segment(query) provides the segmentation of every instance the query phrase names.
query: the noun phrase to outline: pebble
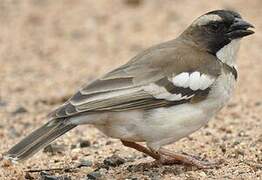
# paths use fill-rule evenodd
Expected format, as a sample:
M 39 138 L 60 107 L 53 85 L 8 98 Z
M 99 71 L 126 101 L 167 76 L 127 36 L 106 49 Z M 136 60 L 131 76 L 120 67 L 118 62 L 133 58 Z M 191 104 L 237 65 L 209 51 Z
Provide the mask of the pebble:
M 239 145 L 241 142 L 239 140 L 235 140 L 232 145 L 233 146 Z
M 84 140 L 80 139 L 79 142 L 79 147 L 81 148 L 90 147 L 91 146 L 91 142 L 88 140 Z
M 110 157 L 108 157 L 103 161 L 104 165 L 114 167 L 116 167 L 120 165 L 125 163 L 125 160 L 117 155 L 113 155 Z
M 9 167 L 13 165 L 11 161 L 7 159 L 3 159 L 0 161 L 2 161 L 1 163 L 1 167 Z
M 138 180 L 138 178 L 136 177 L 129 176 L 131 177 L 127 177 L 126 180 Z
M 64 145 L 60 145 L 53 143 L 54 144 L 50 144 L 43 149 L 43 152 L 46 153 L 51 153 L 53 155 L 60 153 L 60 154 L 64 152 L 66 149 Z
M 91 167 L 93 164 L 93 162 L 89 160 L 83 159 L 81 159 L 78 167 Z
M 133 7 L 141 5 L 143 2 L 143 0 L 125 0 L 124 2 L 126 5 L 133 6 Z
M 101 179 L 102 176 L 100 172 L 98 171 L 94 171 L 92 172 L 88 174 L 87 173 L 86 180 L 96 180 Z
M 11 127 L 8 132 L 10 137 L 13 138 L 19 137 L 22 135 L 13 127 Z
M 109 145 L 113 144 L 113 141 L 109 140 L 107 141 L 106 141 L 105 145 Z
M 244 131 L 240 131 L 238 134 L 239 137 L 247 137 L 248 136 Z
M 161 179 L 161 178 L 159 174 L 160 173 L 148 171 L 145 171 L 144 174 L 148 176 L 151 180 L 157 180 Z
M 244 150 L 240 149 L 236 149 L 235 152 L 236 156 L 238 157 L 240 155 L 244 156 L 245 154 Z
M 0 107 L 4 107 L 7 106 L 7 102 L 4 101 L 0 99 Z
M 259 102 L 255 102 L 255 106 L 260 106 L 262 103 L 262 102 L 258 101 Z
M 35 178 L 29 173 L 27 171 L 24 177 L 26 179 L 30 180 L 34 180 Z
M 203 172 L 203 171 L 198 174 L 202 177 L 206 177 L 207 176 L 205 172 Z
M 51 175 L 48 173 L 44 171 L 40 172 L 40 174 L 41 180 L 71 180 L 71 177 L 66 175 L 59 176 L 55 176 Z
M 29 111 L 25 108 L 26 107 L 20 106 L 19 107 L 11 113 L 14 115 L 26 113 Z
M 225 144 L 221 144 L 220 147 L 221 151 L 224 153 L 226 153 L 226 145 Z

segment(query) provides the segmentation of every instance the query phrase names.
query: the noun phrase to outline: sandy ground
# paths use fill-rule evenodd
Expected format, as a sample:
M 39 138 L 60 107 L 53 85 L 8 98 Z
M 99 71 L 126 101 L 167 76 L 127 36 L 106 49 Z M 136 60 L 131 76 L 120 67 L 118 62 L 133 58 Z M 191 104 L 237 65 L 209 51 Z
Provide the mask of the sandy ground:
M 41 152 L 26 162 L 15 165 L 8 164 L 5 160 L 0 162 L 0 179 L 38 179 L 50 176 L 55 176 L 61 179 L 82 179 L 93 176 L 103 179 L 262 179 L 262 63 L 262 23 L 261 19 L 262 9 L 262 1 L 258 0 L 249 1 L 243 0 L 229 1 L 153 0 L 70 0 L 58 1 L 46 0 L 42 1 L 38 0 L 19 1 L 15 0 L 1 0 L 0 5 L 0 110 L 0 154 L 4 152 L 27 134 L 48 120 L 44 117 L 54 108 L 63 102 L 75 92 L 81 85 L 126 62 L 139 51 L 154 44 L 174 38 L 186 28 L 197 16 L 214 9 L 229 8 L 239 11 L 243 17 L 253 23 L 256 27 L 256 34 L 243 40 L 238 60 L 239 76 L 238 87 L 232 100 L 208 125 L 189 137 L 169 146 L 173 151 L 190 153 L 211 160 L 224 159 L 224 164 L 219 168 L 207 170 L 199 170 L 178 165 L 148 168 L 140 165 L 153 160 L 121 145 L 119 141 L 108 138 L 92 127 L 84 126 L 75 129 L 55 142 L 57 148 L 53 154 Z M 120 156 L 120 160 L 112 164 L 104 163 L 106 159 L 114 154 Z M 58 170 L 30 173 L 25 172 L 31 169 L 49 169 L 52 168 L 62 168 Z M 86 163 L 81 167 L 64 170 L 64 168 L 75 167 L 82 162 Z M 79 144 L 83 146 L 83 142 L 88 141 L 86 147 L 80 148 Z

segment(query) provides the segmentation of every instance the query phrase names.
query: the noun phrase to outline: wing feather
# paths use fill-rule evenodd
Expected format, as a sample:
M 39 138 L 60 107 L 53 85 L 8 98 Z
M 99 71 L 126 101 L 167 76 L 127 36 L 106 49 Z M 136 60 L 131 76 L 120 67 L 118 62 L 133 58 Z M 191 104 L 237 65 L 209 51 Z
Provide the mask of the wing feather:
M 195 59 L 194 49 L 190 48 L 191 53 L 186 53 L 179 49 L 178 51 L 173 42 L 151 48 L 139 54 L 126 64 L 116 69 L 90 84 L 83 87 L 71 98 L 64 104 L 58 108 L 49 115 L 50 118 L 61 118 L 82 115 L 82 114 L 106 111 L 123 111 L 137 109 L 149 109 L 161 107 L 165 107 L 190 102 L 195 99 L 198 101 L 204 99 L 208 94 L 216 78 L 220 73 L 220 64 L 212 56 L 205 53 L 198 52 L 199 59 Z M 212 69 L 209 73 L 208 69 Z

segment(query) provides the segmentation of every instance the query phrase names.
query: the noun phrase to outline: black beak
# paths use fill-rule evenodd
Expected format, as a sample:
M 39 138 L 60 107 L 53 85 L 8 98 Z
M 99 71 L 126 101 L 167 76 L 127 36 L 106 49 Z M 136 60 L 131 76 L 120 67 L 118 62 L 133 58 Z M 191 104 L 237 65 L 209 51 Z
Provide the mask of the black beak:
M 240 18 L 236 18 L 234 22 L 231 26 L 227 34 L 228 38 L 233 39 L 242 38 L 242 37 L 250 35 L 254 33 L 255 32 L 247 28 L 253 28 L 255 27 L 251 24 L 245 21 Z

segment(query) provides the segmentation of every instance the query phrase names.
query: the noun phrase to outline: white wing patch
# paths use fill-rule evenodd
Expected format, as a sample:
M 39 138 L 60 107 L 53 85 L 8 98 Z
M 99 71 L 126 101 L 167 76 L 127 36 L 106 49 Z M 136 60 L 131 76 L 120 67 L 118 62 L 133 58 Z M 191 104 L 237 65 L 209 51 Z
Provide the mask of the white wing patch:
M 214 82 L 214 78 L 211 77 L 205 74 L 202 74 L 200 77 L 199 89 L 201 90 L 205 90 L 206 89 Z
M 196 90 L 201 88 L 199 88 L 199 84 L 201 81 L 200 76 L 200 72 L 194 72 L 190 74 L 189 81 L 189 85 L 190 89 L 194 90 L 194 91 Z
M 181 73 L 172 78 L 172 81 L 175 86 L 182 87 L 186 88 L 189 87 L 189 73 L 185 72 Z
M 186 88 L 190 88 L 190 89 L 195 91 L 196 90 L 204 90 L 208 88 L 215 80 L 215 78 L 211 76 L 204 74 L 200 74 L 200 72 L 196 71 L 190 74 L 188 72 L 184 72 L 177 75 L 172 78 L 172 81 L 175 86 Z
M 143 90 L 155 97 L 157 99 L 164 99 L 172 101 L 178 101 L 184 99 L 181 94 L 172 94 L 169 92 L 163 87 L 161 87 L 153 83 L 149 84 L 151 85 L 144 86 Z
M 215 80 L 215 78 L 211 76 L 204 74 L 200 74 L 200 72 L 196 71 L 191 73 L 187 72 L 184 72 L 177 75 L 171 78 L 169 78 L 170 83 L 172 83 L 175 87 L 186 88 L 190 88 L 192 91 L 203 90 L 207 89 Z M 193 98 L 194 94 L 183 95 L 181 94 L 183 93 L 179 92 L 177 94 L 169 92 L 166 88 L 158 85 L 154 83 L 152 83 L 148 85 L 143 87 L 143 90 L 155 97 L 157 99 L 163 99 L 171 101 L 178 101 Z

